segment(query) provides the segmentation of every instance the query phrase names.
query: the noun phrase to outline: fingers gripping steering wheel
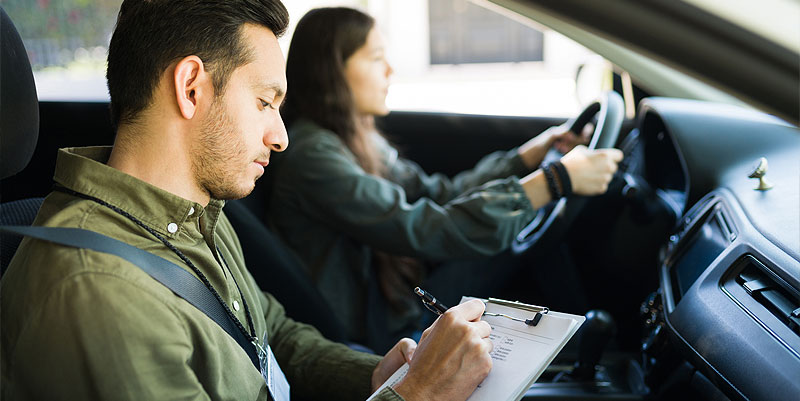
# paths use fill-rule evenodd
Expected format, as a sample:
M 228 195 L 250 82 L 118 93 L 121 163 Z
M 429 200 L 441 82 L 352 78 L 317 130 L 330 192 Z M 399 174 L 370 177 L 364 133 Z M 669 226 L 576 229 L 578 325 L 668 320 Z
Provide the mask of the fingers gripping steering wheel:
M 535 217 L 517 236 L 512 243 L 512 251 L 516 254 L 520 254 L 534 247 L 548 246 L 562 237 L 584 206 L 589 198 L 574 195 L 568 199 L 562 198 L 539 209 Z M 620 95 L 613 91 L 609 91 L 602 94 L 599 99 L 590 104 L 573 120 L 568 122 L 571 132 L 580 135 L 586 125 L 597 114 L 597 122 L 588 147 L 590 149 L 608 148 L 614 146 L 618 137 L 624 117 L 624 104 Z M 552 149 L 545 157 L 545 161 L 556 161 L 563 155 Z

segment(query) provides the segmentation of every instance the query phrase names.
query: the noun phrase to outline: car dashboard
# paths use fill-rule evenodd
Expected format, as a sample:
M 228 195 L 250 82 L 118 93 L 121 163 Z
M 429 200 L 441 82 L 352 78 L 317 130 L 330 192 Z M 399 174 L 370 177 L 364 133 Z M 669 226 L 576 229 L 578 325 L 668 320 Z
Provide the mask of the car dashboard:
M 642 304 L 642 314 L 646 316 L 641 369 L 647 385 L 657 387 L 675 370 L 688 366 L 686 375 L 693 388 L 710 399 L 721 391 L 730 399 L 798 399 L 800 387 L 800 130 L 777 119 L 758 112 L 731 106 L 679 99 L 651 98 L 642 102 L 637 130 L 637 151 L 633 165 L 623 166 L 629 174 L 639 174 L 661 201 L 678 210 L 675 228 L 658 254 L 660 288 Z M 757 190 L 758 179 L 748 178 L 762 156 L 768 161 L 767 180 L 774 186 L 768 190 Z

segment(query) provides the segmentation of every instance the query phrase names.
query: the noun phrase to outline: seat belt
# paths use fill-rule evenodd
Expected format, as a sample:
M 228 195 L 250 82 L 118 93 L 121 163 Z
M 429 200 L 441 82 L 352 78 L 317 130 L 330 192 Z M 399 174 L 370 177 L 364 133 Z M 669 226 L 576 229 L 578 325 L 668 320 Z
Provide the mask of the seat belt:
M 173 263 L 163 258 L 113 238 L 88 230 L 77 228 L 22 226 L 0 226 L 0 231 L 13 233 L 76 248 L 82 248 L 118 256 L 139 267 L 157 281 L 204 313 L 215 322 L 237 342 L 246 353 L 257 370 L 261 371 L 259 361 L 255 347 L 235 325 L 231 319 L 225 312 L 220 302 L 200 280 L 188 271 Z

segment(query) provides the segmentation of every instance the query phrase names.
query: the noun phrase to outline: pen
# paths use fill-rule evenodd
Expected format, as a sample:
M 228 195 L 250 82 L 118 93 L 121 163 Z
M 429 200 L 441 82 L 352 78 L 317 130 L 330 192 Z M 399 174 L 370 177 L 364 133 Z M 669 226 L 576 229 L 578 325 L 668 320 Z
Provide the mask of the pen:
M 435 313 L 439 315 L 443 314 L 448 308 L 428 292 L 424 291 L 419 287 L 415 287 L 414 291 L 421 299 L 423 303 L 430 310 Z
M 529 319 L 519 318 L 502 313 L 484 312 L 482 316 L 504 317 L 516 321 L 521 322 L 529 326 L 537 326 L 541 320 L 543 315 L 549 313 L 549 308 L 543 307 L 538 307 L 522 304 L 518 302 L 512 302 L 490 298 L 488 302 L 520 308 L 528 310 L 535 310 L 535 315 Z M 419 287 L 415 287 L 414 291 L 421 299 L 426 308 L 440 316 L 449 309 L 431 294 L 423 290 Z

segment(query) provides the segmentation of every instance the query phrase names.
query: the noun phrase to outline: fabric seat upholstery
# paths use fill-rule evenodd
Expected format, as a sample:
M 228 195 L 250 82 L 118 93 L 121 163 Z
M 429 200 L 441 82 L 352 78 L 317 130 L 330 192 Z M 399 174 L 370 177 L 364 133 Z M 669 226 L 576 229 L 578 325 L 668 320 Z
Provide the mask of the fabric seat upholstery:
M 30 161 L 37 143 L 39 128 L 39 107 L 33 75 L 27 53 L 20 36 L 5 10 L 0 7 L 0 178 L 4 179 L 22 171 Z M 0 225 L 29 225 L 33 222 L 43 198 L 30 198 L 7 203 L 0 205 Z M 4 272 L 21 240 L 18 236 L 3 234 L 0 238 L 0 275 Z
M 330 306 L 315 287 L 294 255 L 285 248 L 276 235 L 269 231 L 264 225 L 245 205 L 241 200 L 227 202 L 224 211 L 238 235 L 248 268 L 261 289 L 273 295 L 285 307 L 287 315 L 296 320 L 313 325 L 327 338 L 339 342 L 346 342 L 346 333 L 340 322 L 335 318 Z

